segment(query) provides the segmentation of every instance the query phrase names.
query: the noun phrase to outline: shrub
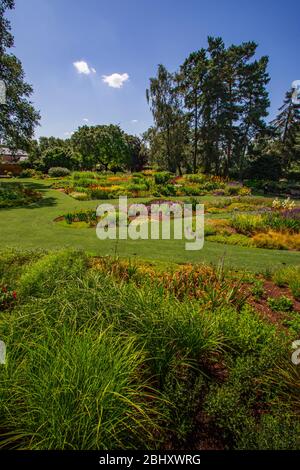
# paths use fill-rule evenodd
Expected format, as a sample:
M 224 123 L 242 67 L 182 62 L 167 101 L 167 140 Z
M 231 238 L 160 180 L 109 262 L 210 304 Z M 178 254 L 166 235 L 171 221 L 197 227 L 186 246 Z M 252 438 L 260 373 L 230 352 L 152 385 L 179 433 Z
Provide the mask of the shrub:
M 201 174 L 186 174 L 185 177 L 188 181 L 192 183 L 196 183 L 200 184 L 204 182 L 205 180 L 205 176 Z
M 164 186 L 159 186 L 161 187 L 157 190 L 159 191 L 161 195 L 166 196 L 175 196 L 176 194 L 176 188 L 171 184 L 167 184 Z
M 259 248 L 275 249 L 298 250 L 300 249 L 300 234 L 292 234 L 276 232 L 272 231 L 268 231 L 267 233 L 261 233 L 255 234 L 252 238 L 254 245 Z
M 239 196 L 247 196 L 251 195 L 251 189 L 247 187 L 241 187 L 239 190 Z
M 255 159 L 249 166 L 244 175 L 246 179 L 247 178 L 257 180 L 263 180 L 278 181 L 282 174 L 282 168 L 283 168 L 281 159 L 277 155 L 273 155 L 265 154 L 267 155 L 262 155 Z
M 296 233 L 300 232 L 300 212 L 297 208 L 297 210 L 289 210 L 285 212 L 280 213 L 276 212 L 272 212 L 264 215 L 263 218 L 265 226 L 273 230 L 285 232 L 292 232 Z
M 292 310 L 293 306 L 293 301 L 289 298 L 283 295 L 277 298 L 269 297 L 267 301 L 270 308 L 275 311 L 279 311 L 284 312 Z
M 253 244 L 252 240 L 248 237 L 242 234 L 234 234 L 228 235 L 214 234 L 210 235 L 206 234 L 207 238 L 208 236 L 208 241 L 222 243 L 232 245 L 244 246 L 249 247 L 253 246 Z
M 289 285 L 291 280 L 296 278 L 300 278 L 300 267 L 298 266 L 290 266 L 288 267 L 282 268 L 274 272 L 272 278 L 276 285 L 280 287 L 288 286 Z
M 201 185 L 200 189 L 207 191 L 207 192 L 216 190 L 217 189 L 224 189 L 225 185 L 223 182 L 213 181 L 206 181 Z
M 300 299 L 300 276 L 299 276 L 295 278 L 290 280 L 289 285 L 290 288 L 292 293 L 293 297 L 298 300 Z
M 198 196 L 202 194 L 203 194 L 202 188 L 201 190 L 198 186 L 183 186 L 181 189 L 181 191 L 184 195 L 189 196 Z
M 262 280 L 260 279 L 254 279 L 253 284 L 251 290 L 252 295 L 258 300 L 259 299 L 263 297 L 265 291 L 264 288 L 264 284 Z
M 112 192 L 106 189 L 104 189 L 94 188 L 90 190 L 90 195 L 91 199 L 108 199 L 112 197 Z
M 234 216 L 231 220 L 231 226 L 237 230 L 237 232 L 241 233 L 245 235 L 249 235 L 255 233 L 255 232 L 264 230 L 264 224 L 262 216 L 258 215 L 245 215 L 241 214 L 243 215 L 238 215 Z
M 33 169 L 28 168 L 23 170 L 22 171 L 19 176 L 21 178 L 31 178 L 35 176 L 36 175 L 36 171 Z
M 161 172 L 154 174 L 154 178 L 155 184 L 160 185 L 161 185 L 165 184 L 169 182 L 171 176 L 169 172 Z
M 298 337 L 300 329 L 300 316 L 298 312 L 291 312 L 292 315 L 291 318 L 286 319 L 283 321 L 283 325 L 288 327 L 289 329 L 292 333 L 296 340 Z
M 140 183 L 131 183 L 125 186 L 128 191 L 147 191 L 149 187 L 148 184 Z
M 89 199 L 89 194 L 86 192 L 79 192 L 75 191 L 70 193 L 70 196 L 77 200 L 84 201 Z
M 241 185 L 235 185 L 233 186 L 226 186 L 225 191 L 229 196 L 235 196 L 239 195 L 241 187 L 239 186 Z
M 290 267 L 280 269 L 274 273 L 272 278 L 276 285 L 280 287 L 284 287 L 286 286 L 290 287 L 293 297 L 300 300 L 300 267 L 294 267 L 290 266 Z
M 65 214 L 64 217 L 65 221 L 69 224 L 73 223 L 74 222 L 85 222 L 89 223 L 98 221 L 97 220 L 96 211 L 94 210 L 82 210 L 78 211 Z
M 69 176 L 70 174 L 70 170 L 66 168 L 62 167 L 53 167 L 49 169 L 48 174 L 51 177 L 62 177 Z
M 94 179 L 98 179 L 98 174 L 94 172 L 88 171 L 74 171 L 72 174 L 72 179 L 75 181 L 87 179 L 89 180 L 93 180 L 93 183 L 95 183 Z

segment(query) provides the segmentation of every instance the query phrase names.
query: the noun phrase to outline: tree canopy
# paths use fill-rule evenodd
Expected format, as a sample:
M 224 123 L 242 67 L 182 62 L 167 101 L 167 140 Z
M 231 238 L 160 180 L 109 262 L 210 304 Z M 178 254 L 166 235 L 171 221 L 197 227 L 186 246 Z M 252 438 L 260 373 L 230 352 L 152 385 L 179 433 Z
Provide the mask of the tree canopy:
M 8 51 L 14 46 L 14 39 L 11 33 L 11 29 L 9 21 L 5 17 L 6 11 L 14 8 L 14 0 L 0 0 L 0 79 L 5 83 L 6 91 L 6 100 L 5 104 L 0 104 L 0 142 L 12 148 L 20 148 L 27 149 L 34 132 L 34 128 L 38 124 L 40 117 L 39 113 L 35 110 L 30 100 L 33 90 L 31 86 L 24 79 L 24 72 L 20 60 Z

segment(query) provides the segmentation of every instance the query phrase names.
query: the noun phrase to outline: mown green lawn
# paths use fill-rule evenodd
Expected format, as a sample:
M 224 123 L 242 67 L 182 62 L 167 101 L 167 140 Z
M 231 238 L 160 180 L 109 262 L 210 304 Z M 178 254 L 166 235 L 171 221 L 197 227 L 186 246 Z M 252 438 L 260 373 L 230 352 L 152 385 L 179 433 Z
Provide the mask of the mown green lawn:
M 102 241 L 97 238 L 95 229 L 91 228 L 78 229 L 71 227 L 66 227 L 53 220 L 67 212 L 81 209 L 96 208 L 101 201 L 77 201 L 65 194 L 51 188 L 48 180 L 22 180 L 22 183 L 43 192 L 43 200 L 37 204 L 27 207 L 7 209 L 0 209 L 0 241 L 2 249 L 9 247 L 28 249 L 56 249 L 64 247 L 80 248 L 96 255 L 114 255 L 166 262 L 182 263 L 187 262 L 210 262 L 217 263 L 221 258 L 225 258 L 225 263 L 230 266 L 255 271 L 273 270 L 283 265 L 300 265 L 300 253 L 274 250 L 259 249 L 225 245 L 205 241 L 203 250 L 197 251 L 185 251 L 183 240 L 140 240 L 136 241 L 130 240 L 108 240 Z M 200 199 L 205 203 L 206 197 Z

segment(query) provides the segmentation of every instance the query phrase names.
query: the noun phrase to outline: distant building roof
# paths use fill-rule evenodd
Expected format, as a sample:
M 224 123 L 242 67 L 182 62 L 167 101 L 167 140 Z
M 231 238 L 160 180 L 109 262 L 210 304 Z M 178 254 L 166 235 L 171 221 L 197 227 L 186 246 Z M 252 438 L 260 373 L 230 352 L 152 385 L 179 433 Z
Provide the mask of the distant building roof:
M 0 155 L 3 156 L 7 156 L 20 157 L 20 159 L 23 157 L 28 157 L 28 155 L 26 151 L 20 150 L 15 150 L 5 147 L 0 147 Z

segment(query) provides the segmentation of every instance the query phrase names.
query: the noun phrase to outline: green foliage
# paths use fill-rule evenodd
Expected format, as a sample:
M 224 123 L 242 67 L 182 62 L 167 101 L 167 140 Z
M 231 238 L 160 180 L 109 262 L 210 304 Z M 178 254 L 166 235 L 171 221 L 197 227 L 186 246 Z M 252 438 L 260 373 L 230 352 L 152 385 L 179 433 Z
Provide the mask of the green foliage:
M 274 211 L 264 215 L 263 219 L 265 226 L 273 230 L 278 231 L 286 231 L 290 233 L 300 233 L 300 218 L 296 217 L 297 216 L 293 217 L 293 212 L 289 211 L 288 213 L 282 214 L 278 212 Z
M 290 287 L 291 291 L 293 295 L 296 299 L 300 298 L 300 269 L 297 265 L 297 267 L 288 266 L 290 267 L 283 268 L 274 272 L 272 278 L 276 285 L 280 287 L 286 287 L 286 286 Z
M 282 162 L 280 158 L 275 155 L 266 154 L 260 156 L 252 162 L 246 171 L 244 176 L 250 179 L 263 180 L 278 181 L 282 175 Z
M 129 156 L 129 151 L 124 132 L 120 128 L 118 125 L 110 125 L 84 126 L 80 127 L 71 137 L 71 144 L 73 149 L 81 155 L 82 159 L 82 167 L 87 170 L 100 166 L 106 171 L 110 169 L 126 166 Z
M 244 246 L 249 247 L 253 246 L 253 243 L 251 239 L 245 235 L 241 234 L 224 235 L 220 234 L 215 234 L 213 230 L 209 231 L 211 232 L 206 233 L 207 238 L 208 236 L 208 241 L 226 244 L 233 245 Z
M 228 176 L 231 170 L 241 175 L 246 165 L 247 151 L 255 135 L 265 128 L 264 119 L 267 115 L 267 109 L 269 105 L 268 94 L 266 88 L 269 78 L 267 71 L 268 57 L 256 58 L 257 43 L 249 42 L 226 47 L 221 37 L 208 37 L 207 47 L 191 53 L 177 72 L 171 73 L 160 63 L 156 76 L 150 79 L 150 85 L 146 95 L 153 114 L 155 127 L 150 129 L 147 136 L 151 145 L 150 151 L 160 166 L 181 174 L 182 166 L 195 173 L 200 166 L 205 172 Z M 223 110 L 218 113 L 212 113 L 213 109 Z
M 136 347 L 134 338 L 128 337 L 121 340 L 113 335 L 110 330 L 103 330 L 99 324 L 96 335 L 91 327 L 81 332 L 61 327 L 56 330 L 45 327 L 42 336 L 33 349 L 28 336 L 23 345 L 24 359 L 15 371 L 17 348 L 10 344 L 10 355 L 7 372 L 2 375 L 0 391 L 5 409 L 9 409 L 10 413 L 5 415 L 3 424 L 12 431 L 6 442 L 14 445 L 14 434 L 16 429 L 22 446 L 27 445 L 32 449 L 71 449 L 86 450 L 148 447 L 151 441 L 154 446 L 154 425 L 153 418 L 157 413 L 155 409 L 155 392 L 150 390 L 142 371 L 145 358 L 143 352 Z M 14 394 L 6 393 L 9 389 L 14 390 Z
M 33 189 L 27 188 L 19 183 L 5 183 L 5 185 L 0 183 L 0 208 L 6 208 L 11 207 L 24 206 L 29 205 L 40 200 L 42 197 L 41 193 Z
M 169 172 L 159 172 L 154 174 L 154 178 L 155 184 L 159 185 L 163 185 L 169 182 L 171 177 L 171 176 Z
M 52 177 L 64 177 L 69 175 L 70 173 L 69 169 L 62 167 L 51 167 L 48 172 L 49 176 Z
M 77 154 L 70 148 L 64 145 L 57 147 L 49 147 L 42 153 L 40 167 L 45 171 L 49 171 L 53 168 L 60 168 L 62 167 L 70 170 L 74 169 L 80 165 L 81 155 Z M 58 176 L 63 176 L 62 174 Z
M 299 276 L 292 279 L 290 280 L 289 285 L 290 288 L 292 293 L 293 297 L 298 300 L 300 299 L 300 276 Z
M 275 327 L 267 324 L 254 312 L 252 308 L 246 305 L 241 309 L 239 313 L 233 309 L 231 310 L 227 307 L 220 308 L 217 312 L 213 312 L 216 330 L 220 332 L 226 340 L 227 347 L 233 348 L 236 353 L 246 355 L 254 351 L 258 354 L 262 352 L 266 348 L 271 348 L 273 344 L 278 344 L 277 332 Z
M 263 280 L 259 279 L 254 279 L 251 290 L 252 295 L 258 300 L 259 299 L 263 297 L 265 291 L 264 289 L 264 285 Z
M 170 272 L 161 272 L 168 285 L 167 289 L 144 273 L 146 266 L 141 270 L 132 262 L 125 268 L 121 261 L 114 259 L 110 266 L 108 260 L 90 259 L 78 251 L 64 251 L 49 254 L 11 252 L 0 254 L 0 274 L 5 273 L 6 283 L 17 288 L 16 307 L 1 313 L 0 336 L 7 344 L 7 364 L 0 372 L 0 446 L 6 448 L 45 449 L 112 449 L 161 448 L 172 439 L 172 445 L 187 447 L 200 413 L 205 420 L 209 419 L 227 447 L 236 449 L 299 448 L 299 428 L 294 426 L 294 433 L 287 433 L 293 419 L 293 406 L 299 402 L 299 380 L 293 371 L 284 367 L 281 372 L 277 365 L 291 353 L 286 331 L 282 334 L 247 305 L 237 308 L 224 304 L 216 308 L 207 307 L 208 303 L 192 296 L 192 282 L 185 282 L 186 297 L 176 298 L 169 282 Z M 230 297 L 232 289 L 230 273 L 220 272 L 224 289 L 219 297 Z M 212 267 L 203 267 L 203 281 L 212 284 Z M 100 260 L 105 269 L 99 270 Z
M 277 311 L 284 312 L 292 310 L 293 306 L 293 301 L 289 298 L 283 295 L 277 298 L 275 298 L 269 297 L 267 301 L 269 306 L 272 310 Z
M 300 328 L 300 316 L 298 312 L 291 312 L 291 317 L 283 321 L 283 324 L 289 328 L 289 331 L 291 331 L 296 340 L 297 338 L 298 340 Z
M 1 32 L 0 41 L 0 56 L 1 60 L 0 79 L 6 84 L 6 102 L 4 106 L 0 104 L 0 142 L 14 149 L 23 148 L 28 148 L 31 139 L 33 135 L 35 126 L 37 125 L 40 118 L 39 114 L 34 108 L 30 100 L 33 90 L 31 86 L 24 81 L 24 73 L 21 62 L 14 54 L 8 51 L 14 47 L 14 39 L 11 33 L 10 21 L 5 16 L 6 10 L 12 10 L 14 7 L 14 0 L 6 0 L 0 2 L 0 28 Z
M 81 201 L 85 201 L 89 199 L 90 198 L 90 194 L 87 192 L 78 192 L 78 190 L 70 193 L 70 197 L 71 196 L 75 199 Z
M 205 175 L 201 174 L 186 174 L 185 177 L 189 182 L 194 183 L 200 184 L 204 183 L 205 179 Z
M 167 197 L 170 196 L 175 196 L 176 194 L 176 188 L 171 184 L 165 184 L 167 185 L 163 185 L 159 187 L 158 188 L 158 192 L 162 195 Z
M 75 212 L 65 214 L 64 217 L 65 221 L 69 224 L 73 223 L 74 222 L 84 222 L 89 223 L 96 222 L 97 218 L 95 210 L 82 210 L 78 211 L 73 211 Z
M 15 286 L 16 282 L 27 267 L 29 263 L 37 261 L 45 253 L 42 251 L 37 249 L 33 251 L 29 251 L 13 249 L 8 249 L 0 252 L 0 277 L 5 284 L 13 285 Z
M 36 176 L 36 170 L 28 168 L 29 169 L 26 169 L 22 170 L 22 171 L 19 176 L 21 178 L 31 178 L 35 176 Z
M 263 218 L 259 215 L 248 215 L 250 214 L 245 215 L 241 214 L 242 215 L 238 215 L 234 216 L 231 220 L 231 223 L 232 227 L 236 229 L 239 233 L 241 233 L 245 235 L 250 235 L 258 231 L 264 231 L 265 227 Z
M 202 194 L 203 194 L 203 190 L 198 187 L 194 186 L 186 186 L 186 185 L 182 187 L 181 190 L 182 191 L 184 195 L 189 196 L 198 196 Z
M 72 178 L 79 186 L 80 184 L 80 182 L 85 181 L 85 180 L 89 182 L 91 181 L 94 182 L 98 177 L 97 173 L 96 172 L 88 171 L 74 171 L 72 174 Z
M 65 285 L 72 279 L 85 271 L 87 264 L 87 258 L 82 252 L 63 251 L 50 254 L 44 257 L 33 265 L 29 267 L 27 271 L 21 276 L 19 282 L 21 297 L 26 298 L 30 296 L 45 297 L 50 295 L 56 289 L 61 287 L 62 283 Z

